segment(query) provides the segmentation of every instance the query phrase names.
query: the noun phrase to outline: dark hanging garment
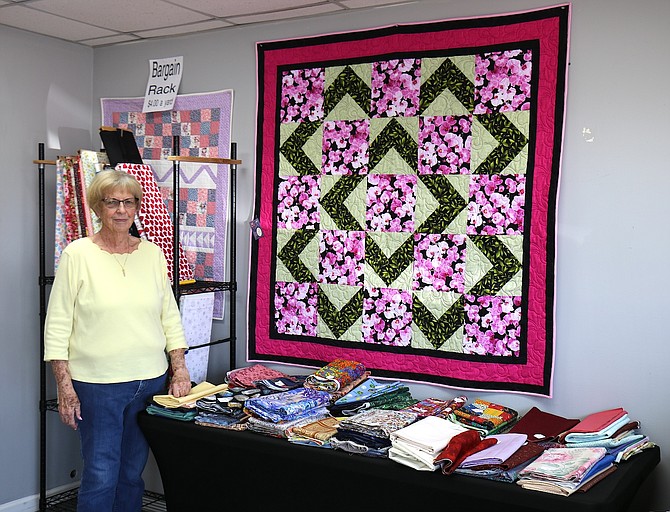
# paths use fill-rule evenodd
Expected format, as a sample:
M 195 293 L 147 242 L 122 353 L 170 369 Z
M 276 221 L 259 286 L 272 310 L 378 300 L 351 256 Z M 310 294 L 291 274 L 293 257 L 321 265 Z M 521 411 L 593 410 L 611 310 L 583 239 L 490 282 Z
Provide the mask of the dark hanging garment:
M 131 163 L 142 164 L 143 161 L 132 131 L 126 129 L 102 126 L 99 133 L 110 163 L 110 166 L 114 167 L 119 163 Z

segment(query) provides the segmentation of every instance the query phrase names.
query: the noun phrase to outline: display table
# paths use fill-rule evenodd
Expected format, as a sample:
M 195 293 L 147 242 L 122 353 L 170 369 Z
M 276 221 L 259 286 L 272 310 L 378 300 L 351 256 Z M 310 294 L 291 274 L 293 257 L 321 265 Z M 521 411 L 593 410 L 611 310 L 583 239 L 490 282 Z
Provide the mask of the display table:
M 149 442 L 161 474 L 168 512 L 220 511 L 238 507 L 242 510 L 313 510 L 325 507 L 331 510 L 344 508 L 355 510 L 408 510 L 410 506 L 422 510 L 493 510 L 575 512 L 625 512 L 632 501 L 638 488 L 660 460 L 660 451 L 658 447 L 646 451 L 621 464 L 615 472 L 586 492 L 579 492 L 567 497 L 522 489 L 519 485 L 460 475 L 445 476 L 440 472 L 418 471 L 390 460 L 351 454 L 343 451 L 291 444 L 287 440 L 274 438 L 251 432 L 223 430 L 141 413 L 139 419 L 140 425 Z

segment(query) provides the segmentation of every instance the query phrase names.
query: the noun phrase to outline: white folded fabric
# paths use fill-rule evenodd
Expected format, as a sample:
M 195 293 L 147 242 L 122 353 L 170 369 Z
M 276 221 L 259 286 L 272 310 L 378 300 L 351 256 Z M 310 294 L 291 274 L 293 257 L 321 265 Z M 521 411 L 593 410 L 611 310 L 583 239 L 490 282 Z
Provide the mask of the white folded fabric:
M 448 420 L 434 416 L 428 416 L 391 433 L 390 438 L 393 445 L 394 441 L 400 440 L 408 446 L 411 446 L 435 456 L 444 449 L 451 439 L 456 435 L 467 430 L 467 428 L 456 424 Z
M 447 445 L 452 438 L 458 434 L 467 430 L 467 428 L 454 423 L 448 420 L 434 416 L 427 416 L 401 429 L 392 432 L 390 436 L 392 445 L 387 455 L 390 459 L 418 470 L 429 471 L 434 471 L 440 466 L 433 463 L 434 459 Z
M 389 459 L 418 470 L 427 471 L 434 471 L 440 467 L 433 463 L 434 459 L 437 454 L 433 455 L 408 445 L 400 440 L 394 440 L 387 454 Z

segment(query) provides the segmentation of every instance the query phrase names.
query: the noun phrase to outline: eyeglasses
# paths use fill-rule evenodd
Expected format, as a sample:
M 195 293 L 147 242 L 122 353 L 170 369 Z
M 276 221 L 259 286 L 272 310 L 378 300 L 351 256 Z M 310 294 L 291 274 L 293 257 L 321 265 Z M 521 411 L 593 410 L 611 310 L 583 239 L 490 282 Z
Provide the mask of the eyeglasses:
M 118 210 L 121 204 L 128 211 L 136 209 L 137 205 L 137 199 L 131 198 L 120 200 L 112 198 L 103 198 L 103 203 L 106 208 L 110 210 Z

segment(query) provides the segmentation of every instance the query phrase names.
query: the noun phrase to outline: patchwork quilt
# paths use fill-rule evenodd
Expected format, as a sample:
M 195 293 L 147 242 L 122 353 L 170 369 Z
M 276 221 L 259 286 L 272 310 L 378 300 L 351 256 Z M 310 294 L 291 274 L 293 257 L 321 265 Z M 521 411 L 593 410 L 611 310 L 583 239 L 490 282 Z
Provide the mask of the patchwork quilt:
M 172 212 L 173 164 L 166 158 L 172 154 L 173 135 L 180 135 L 179 155 L 226 158 L 230 157 L 233 90 L 223 90 L 207 93 L 178 95 L 172 111 L 142 113 L 144 98 L 101 98 L 102 121 L 104 125 L 130 129 L 134 134 L 143 162 L 151 166 L 169 211 Z M 180 162 L 180 174 L 179 209 L 181 213 L 180 224 L 180 241 L 189 262 L 193 268 L 195 279 L 207 281 L 225 281 L 225 251 L 227 235 L 229 186 L 228 166 L 209 164 Z M 215 295 L 214 318 L 221 319 L 223 314 L 223 294 L 218 291 Z
M 569 27 L 569 5 L 540 10 L 488 17 L 396 26 L 300 39 L 258 43 L 257 175 L 255 213 L 265 234 L 252 245 L 250 280 L 248 359 L 318 367 L 340 357 L 362 362 L 374 375 L 472 389 L 509 391 L 550 396 L 554 349 L 553 318 L 556 207 L 564 115 Z

